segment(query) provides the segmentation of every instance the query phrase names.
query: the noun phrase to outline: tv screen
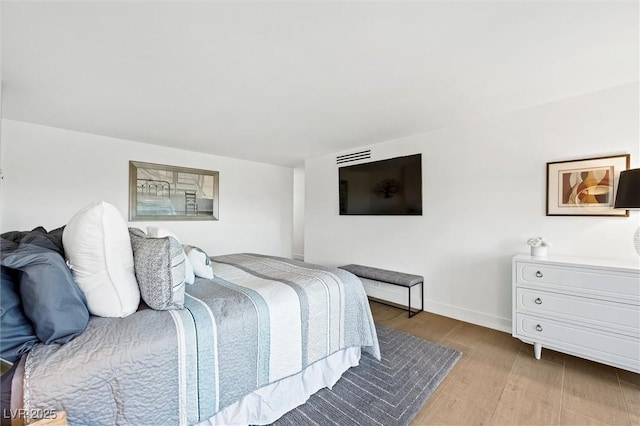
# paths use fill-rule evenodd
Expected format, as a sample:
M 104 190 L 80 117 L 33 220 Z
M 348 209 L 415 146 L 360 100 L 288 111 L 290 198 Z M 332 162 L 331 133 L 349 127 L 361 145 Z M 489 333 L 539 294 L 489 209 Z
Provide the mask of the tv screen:
M 422 187 L 421 154 L 394 158 L 361 164 L 339 167 L 339 209 L 340 215 L 422 215 Z

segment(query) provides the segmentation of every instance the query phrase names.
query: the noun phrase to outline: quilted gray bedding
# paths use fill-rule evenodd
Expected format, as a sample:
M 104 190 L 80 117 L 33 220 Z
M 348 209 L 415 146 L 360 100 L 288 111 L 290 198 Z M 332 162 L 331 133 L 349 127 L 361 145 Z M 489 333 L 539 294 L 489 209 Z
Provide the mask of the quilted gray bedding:
M 85 332 L 65 345 L 37 345 L 29 354 L 25 365 L 24 398 L 26 412 L 49 409 L 66 410 L 70 424 L 133 424 L 137 425 L 194 424 L 209 419 L 222 409 L 258 388 L 300 372 L 309 365 L 341 349 L 357 346 L 379 359 L 378 341 L 364 290 L 359 280 L 348 272 L 286 259 L 256 255 L 236 254 L 213 258 L 215 278 L 211 280 L 198 279 L 195 284 L 188 286 L 184 310 L 160 311 L 142 309 L 127 318 L 108 318 L 92 317 Z

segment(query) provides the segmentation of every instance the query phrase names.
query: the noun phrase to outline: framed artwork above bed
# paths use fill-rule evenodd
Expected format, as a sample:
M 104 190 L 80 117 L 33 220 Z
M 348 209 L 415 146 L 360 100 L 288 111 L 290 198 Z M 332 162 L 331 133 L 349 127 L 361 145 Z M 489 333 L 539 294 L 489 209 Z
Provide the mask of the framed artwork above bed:
M 200 220 L 218 220 L 218 199 L 219 171 L 214 171 L 134 161 L 129 161 L 129 221 L 156 221 L 179 220 L 189 221 Z
M 629 216 L 628 210 L 614 209 L 614 200 L 617 188 L 620 172 L 628 169 L 630 164 L 630 154 L 547 163 L 547 216 Z

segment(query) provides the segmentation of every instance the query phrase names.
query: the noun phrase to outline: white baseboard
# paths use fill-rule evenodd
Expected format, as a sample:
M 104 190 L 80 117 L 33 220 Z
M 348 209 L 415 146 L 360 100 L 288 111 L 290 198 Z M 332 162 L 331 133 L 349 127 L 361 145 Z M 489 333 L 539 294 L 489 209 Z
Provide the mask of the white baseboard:
M 293 259 L 301 261 L 304 261 L 304 254 L 302 253 L 293 253 L 292 258 L 293 256 Z
M 430 301 L 425 301 L 425 310 L 436 314 L 445 316 L 485 327 L 493 329 L 511 334 L 512 330 L 511 319 L 498 317 L 481 312 L 441 303 Z
M 512 330 L 511 319 L 498 317 L 484 313 L 460 307 L 427 300 L 425 300 L 424 306 L 424 310 L 433 313 L 445 316 L 485 327 L 494 329 L 511 334 Z M 378 282 L 372 280 L 361 278 L 367 295 L 376 298 L 402 305 L 407 305 L 407 290 L 400 287 Z M 412 307 L 420 309 L 419 290 L 418 286 L 414 286 L 412 292 Z

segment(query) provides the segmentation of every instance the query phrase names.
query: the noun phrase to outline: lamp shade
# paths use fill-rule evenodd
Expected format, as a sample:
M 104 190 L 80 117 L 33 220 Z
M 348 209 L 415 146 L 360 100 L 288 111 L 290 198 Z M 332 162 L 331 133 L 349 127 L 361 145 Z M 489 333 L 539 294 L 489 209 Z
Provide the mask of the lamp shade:
M 620 174 L 616 198 L 614 208 L 636 209 L 640 209 L 640 168 L 634 169 L 623 171 Z

